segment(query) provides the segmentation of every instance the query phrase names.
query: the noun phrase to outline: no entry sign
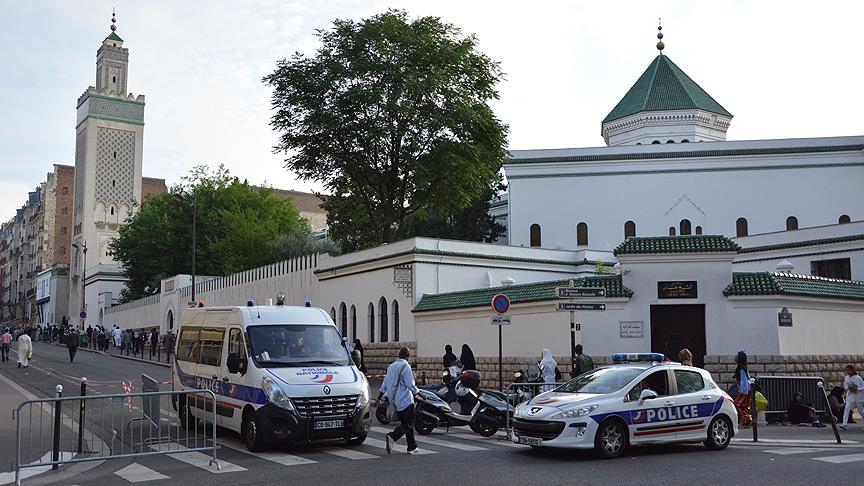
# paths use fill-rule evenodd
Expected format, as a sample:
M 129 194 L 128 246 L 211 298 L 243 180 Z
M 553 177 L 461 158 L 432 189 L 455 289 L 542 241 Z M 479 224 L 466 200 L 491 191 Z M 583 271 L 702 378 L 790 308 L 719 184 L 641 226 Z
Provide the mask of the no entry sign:
M 492 307 L 494 311 L 498 314 L 505 314 L 509 311 L 510 305 L 510 300 L 506 295 L 502 294 L 498 294 L 493 297 L 492 302 Z

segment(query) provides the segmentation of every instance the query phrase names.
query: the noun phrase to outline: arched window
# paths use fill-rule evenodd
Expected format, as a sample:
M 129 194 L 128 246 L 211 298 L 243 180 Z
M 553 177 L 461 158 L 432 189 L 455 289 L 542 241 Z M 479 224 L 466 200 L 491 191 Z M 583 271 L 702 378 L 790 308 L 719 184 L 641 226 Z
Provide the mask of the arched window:
M 530 230 L 530 247 L 541 247 L 541 229 L 540 225 L 535 223 L 531 225 Z
M 393 331 L 393 341 L 398 342 L 400 338 L 399 333 L 399 318 L 400 320 L 399 311 L 399 307 L 398 303 L 395 299 L 392 303 L 392 309 Z
M 700 235 L 704 234 L 703 233 L 703 230 L 701 226 L 696 226 L 695 230 L 695 234 Z
M 742 217 L 737 219 L 736 224 L 736 236 L 740 237 L 748 235 L 748 221 Z
M 681 143 L 689 143 L 689 140 L 687 139 L 683 139 L 682 138 Z
M 371 343 L 375 342 L 375 313 L 374 304 L 370 302 L 368 306 L 368 316 L 369 338 L 369 342 Z
M 340 323 L 341 332 L 343 337 L 347 337 L 348 333 L 347 308 L 344 302 L 340 304 L 339 313 Z
M 798 228 L 798 221 L 796 217 L 795 216 L 791 216 L 786 219 L 786 230 L 788 231 L 797 230 Z
M 173 312 L 170 308 L 168 311 L 167 318 L 167 328 L 168 330 L 172 330 L 174 326 L 174 321 Z
M 692 233 L 691 222 L 687 219 L 682 219 L 679 224 L 680 234 L 681 235 L 691 235 Z
M 332 319 L 335 324 L 336 322 L 336 309 L 332 307 L 331 308 L 330 313 L 331 319 Z
M 586 223 L 580 222 L 577 226 L 577 246 L 588 246 L 588 227 Z
M 676 236 L 676 229 L 674 226 L 670 226 L 668 232 L 669 236 Z
M 636 235 L 636 226 L 634 222 L 632 221 L 627 221 L 624 225 L 624 236 L 626 240 L 626 238 L 635 237 Z
M 671 139 L 669 141 L 668 139 L 666 143 L 668 144 L 672 144 L 676 142 L 675 141 Z
M 662 143 L 658 140 L 654 140 L 653 142 L 652 140 L 652 144 L 658 144 Z
M 378 310 L 379 314 L 379 336 L 380 342 L 388 342 L 388 316 L 387 303 L 386 298 L 382 297 L 379 301 L 379 306 Z
M 838 220 L 838 223 L 841 224 L 846 224 L 851 222 L 851 218 L 847 215 L 841 215 Z
M 357 315 L 356 308 L 353 304 L 350 311 L 351 327 L 351 338 L 354 339 L 358 338 L 357 329 Z

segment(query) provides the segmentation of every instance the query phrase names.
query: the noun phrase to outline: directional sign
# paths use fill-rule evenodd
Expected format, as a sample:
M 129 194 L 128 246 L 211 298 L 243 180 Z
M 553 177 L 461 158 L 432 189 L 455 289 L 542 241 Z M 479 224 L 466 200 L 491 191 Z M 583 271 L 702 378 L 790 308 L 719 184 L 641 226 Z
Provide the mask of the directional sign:
M 496 314 L 492 315 L 491 322 L 492 325 L 511 325 L 511 316 L 508 314 Z
M 588 287 L 557 287 L 556 291 L 558 299 L 581 298 L 606 298 L 606 288 Z
M 605 311 L 606 307 L 606 304 L 582 303 L 559 302 L 557 311 Z
M 498 314 L 505 314 L 509 311 L 510 305 L 510 300 L 506 295 L 502 294 L 498 294 L 493 297 L 492 302 L 492 307 L 494 311 Z

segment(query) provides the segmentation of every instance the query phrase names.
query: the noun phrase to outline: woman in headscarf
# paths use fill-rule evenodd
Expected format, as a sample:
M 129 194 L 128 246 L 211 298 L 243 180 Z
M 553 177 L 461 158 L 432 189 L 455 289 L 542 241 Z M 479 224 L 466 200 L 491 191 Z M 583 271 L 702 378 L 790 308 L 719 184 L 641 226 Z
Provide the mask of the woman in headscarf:
M 751 387 L 749 374 L 747 370 L 747 356 L 744 350 L 738 352 L 735 360 L 737 365 L 734 375 L 734 378 L 738 388 L 737 394 L 734 401 L 738 414 L 739 426 L 748 426 L 752 425 L 752 419 L 750 410 L 751 394 L 750 396 Z
M 467 344 L 462 344 L 462 351 L 459 360 L 462 364 L 464 370 L 477 370 L 476 360 L 472 351 Z
M 560 378 L 560 372 L 557 363 L 554 359 L 550 350 L 545 348 L 544 348 L 542 352 L 543 353 L 542 358 L 539 364 L 539 367 L 545 382 L 550 383 L 557 382 Z M 547 385 L 543 387 L 543 391 L 549 391 L 555 388 L 555 385 Z
M 21 331 L 17 339 L 18 347 L 18 368 L 24 367 L 25 368 L 29 366 L 29 361 L 32 357 L 32 342 L 27 329 Z
M 360 354 L 359 364 L 358 366 L 359 370 L 365 374 L 367 373 L 367 368 L 366 368 L 364 359 L 365 351 L 363 347 L 359 338 L 355 338 L 354 343 L 354 351 L 355 353 L 359 352 Z
M 444 369 L 447 369 L 457 361 L 457 357 L 455 355 L 452 351 L 452 347 L 449 343 L 445 347 L 445 354 L 443 355 L 442 364 Z
M 842 423 L 843 419 L 845 404 L 843 393 L 844 392 L 843 388 L 839 386 L 835 386 L 830 393 L 828 397 L 828 402 L 832 412 L 835 417 L 836 422 Z M 850 416 L 849 421 L 854 423 Z

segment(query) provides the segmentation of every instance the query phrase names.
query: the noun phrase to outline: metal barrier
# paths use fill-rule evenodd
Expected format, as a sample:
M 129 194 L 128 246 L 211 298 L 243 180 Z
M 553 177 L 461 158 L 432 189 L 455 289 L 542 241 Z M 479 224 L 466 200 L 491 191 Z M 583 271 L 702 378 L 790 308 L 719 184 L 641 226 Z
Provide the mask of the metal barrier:
M 795 392 L 801 392 L 804 401 L 812 404 L 818 413 L 822 414 L 826 411 L 824 398 L 818 384 L 825 381 L 820 377 L 808 376 L 757 376 L 758 389 L 768 401 L 768 407 L 764 412 L 767 418 L 771 415 L 782 415 L 787 413 L 789 405 Z
M 16 450 L 15 473 L 16 485 L 21 485 L 21 469 L 48 465 L 57 470 L 58 465 L 110 459 L 197 452 L 207 452 L 210 464 L 221 470 L 216 455 L 216 407 L 212 405 L 216 400 L 214 391 L 204 389 L 83 396 L 86 391 L 86 377 L 82 382 L 82 396 L 63 397 L 61 385 L 56 386 L 57 397 L 24 401 L 13 412 L 16 423 Z M 206 412 L 209 419 L 199 426 L 200 421 L 186 416 L 190 406 L 199 409 L 199 417 Z M 174 411 L 173 401 L 185 402 L 188 406 L 176 408 L 184 413 Z M 148 385 L 145 377 L 145 389 L 151 389 L 155 379 Z M 181 419 L 186 421 L 186 427 L 181 427 Z
M 510 383 L 505 389 L 507 403 L 512 406 L 515 414 L 515 408 L 525 400 L 521 400 L 517 389 L 524 388 L 531 390 L 531 396 L 533 397 L 546 390 L 541 390 L 541 387 L 545 387 L 549 386 L 553 388 L 569 383 L 569 382 L 555 382 L 533 383 Z M 512 440 L 512 436 L 510 414 L 508 413 L 505 420 L 505 428 L 507 440 Z M 511 397 L 515 396 L 517 401 L 511 401 Z M 513 391 L 517 391 L 517 393 L 512 393 Z

